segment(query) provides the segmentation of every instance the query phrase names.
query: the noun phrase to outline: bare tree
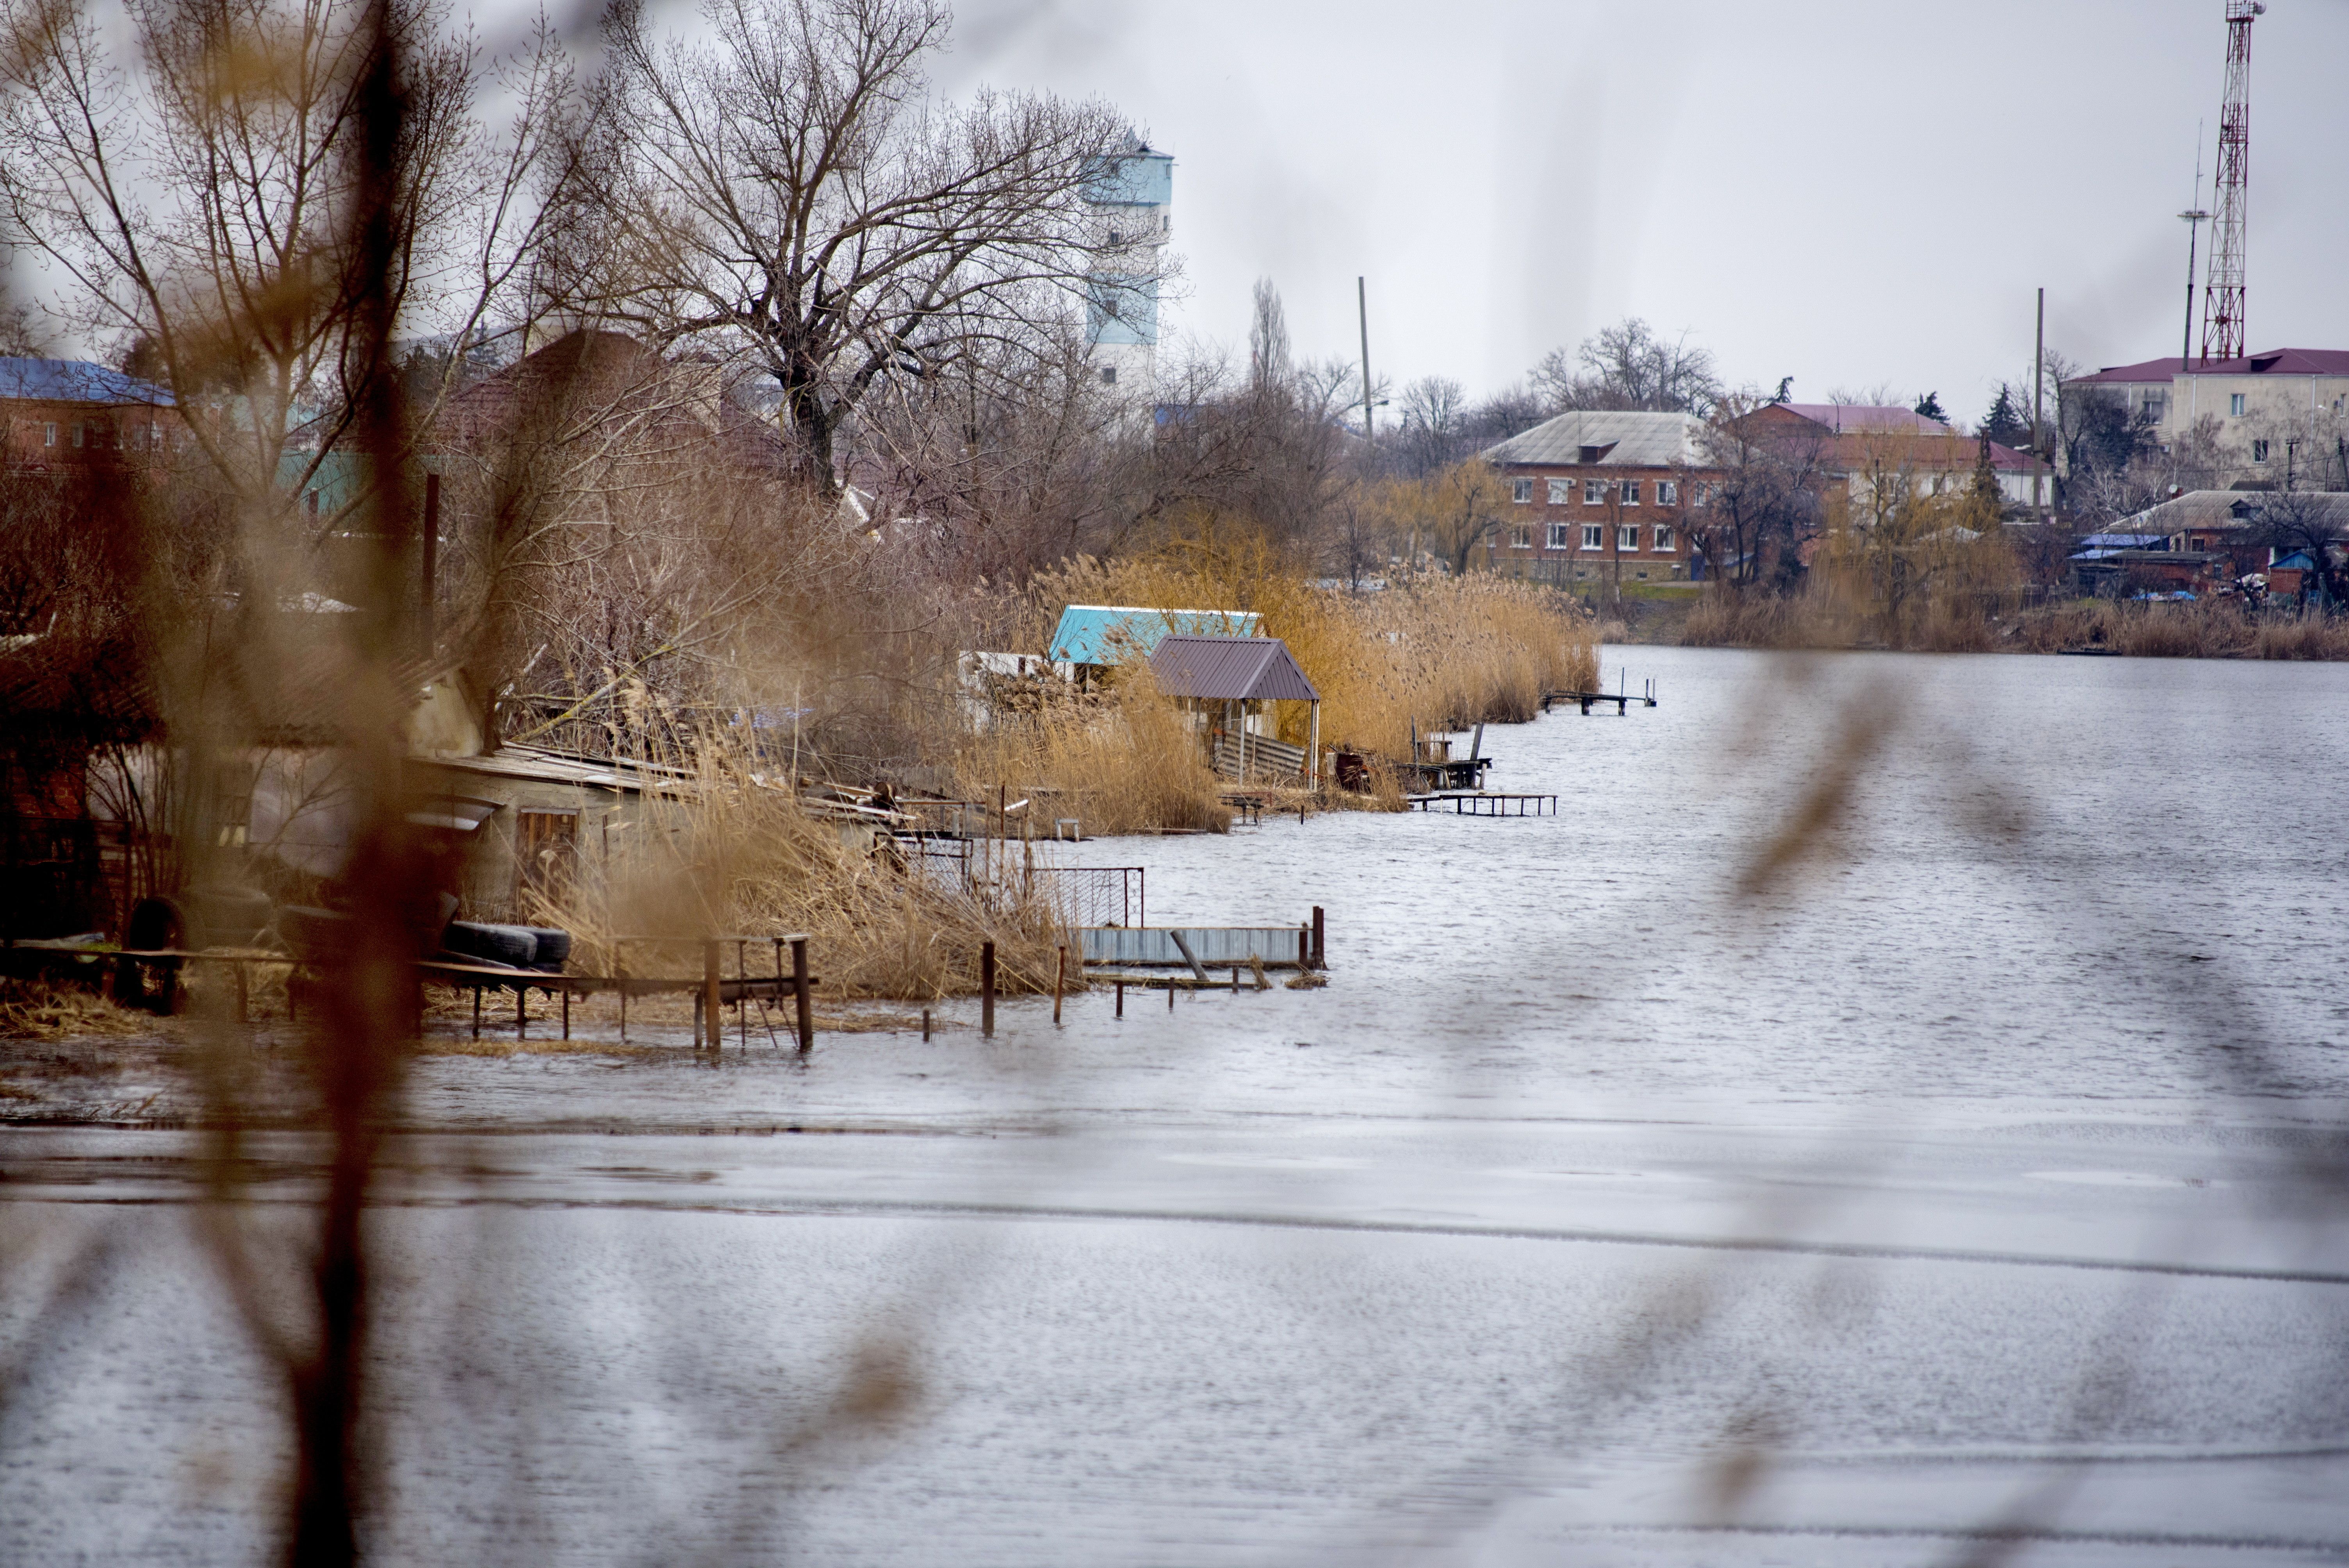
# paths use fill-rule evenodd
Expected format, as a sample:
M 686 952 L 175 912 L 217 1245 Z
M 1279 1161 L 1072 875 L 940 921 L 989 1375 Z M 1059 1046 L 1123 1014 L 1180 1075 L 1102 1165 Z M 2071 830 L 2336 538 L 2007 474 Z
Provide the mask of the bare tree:
M 2257 521 L 2257 538 L 2282 559 L 2295 552 L 2304 552 L 2312 563 L 2303 579 L 2302 599 L 2329 610 L 2341 600 L 2342 557 L 2344 546 L 2349 546 L 2349 500 L 2336 494 L 2306 490 L 2271 493 L 2262 500 Z
M 80 325 L 133 340 L 143 368 L 170 386 L 202 459 L 241 504 L 264 511 L 289 509 L 335 449 L 354 437 L 395 332 L 445 331 L 462 342 L 481 335 L 509 299 L 545 211 L 533 199 L 554 175 L 551 126 L 571 84 L 558 44 L 545 27 L 518 62 L 487 67 L 437 0 L 399 0 L 374 10 L 323 0 L 129 0 L 134 61 L 119 60 L 92 15 L 37 0 L 5 0 L 14 46 L 0 61 L 0 200 L 14 228 L 68 279 Z M 367 68 L 382 44 L 402 60 L 397 142 L 376 150 L 364 112 Z M 507 132 L 493 136 L 476 116 L 476 99 L 494 74 L 518 104 Z M 377 192 L 362 178 L 373 160 L 388 170 L 388 188 Z M 383 202 L 363 223 L 357 206 Z
M 1392 445 L 1400 457 L 1402 470 L 1412 478 L 1423 477 L 1460 459 L 1468 442 L 1465 428 L 1465 393 L 1460 383 L 1448 377 L 1430 376 L 1414 380 L 1404 388 L 1400 403 L 1400 415 Z
M 746 355 L 781 386 L 781 418 L 796 438 L 809 480 L 837 495 L 836 445 L 844 425 L 884 380 L 936 377 L 961 364 L 983 369 L 982 347 L 1022 348 L 1089 300 L 1114 313 L 1154 263 L 1144 235 L 1111 235 L 1084 198 L 1117 174 L 1127 128 L 1106 103 L 987 93 L 960 108 L 926 100 L 924 62 L 947 43 L 951 16 L 940 0 L 706 0 L 710 45 L 651 37 L 641 5 L 627 0 L 607 23 L 615 67 L 598 152 L 593 264 L 566 283 L 591 306 L 637 322 L 659 342 L 700 335 Z
M 1588 337 L 1569 356 L 1563 347 L 1551 350 L 1531 371 L 1531 385 L 1553 413 L 1573 409 L 1672 411 L 1708 414 L 1723 394 L 1711 351 L 1689 346 L 1686 333 L 1670 341 L 1659 337 L 1643 319 L 1628 318 Z
M 1827 481 L 1826 437 L 1816 434 L 1786 434 L 1766 422 L 1750 418 L 1763 401 L 1750 393 L 1724 397 L 1716 418 L 1702 439 L 1701 466 L 1682 478 L 1697 497 L 1687 521 L 1691 539 L 1715 578 L 1737 589 L 1761 584 L 1790 585 L 1801 577 L 1803 547 L 1818 533 L 1822 511 L 1820 490 Z

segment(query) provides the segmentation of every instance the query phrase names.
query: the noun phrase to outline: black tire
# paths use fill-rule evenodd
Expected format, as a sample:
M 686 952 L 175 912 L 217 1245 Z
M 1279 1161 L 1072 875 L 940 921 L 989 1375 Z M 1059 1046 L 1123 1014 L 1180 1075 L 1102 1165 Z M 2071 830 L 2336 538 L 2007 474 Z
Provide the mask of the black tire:
M 536 942 L 532 965 L 543 973 L 563 974 L 572 948 L 572 934 L 560 928 L 529 928 Z
M 307 958 L 336 957 L 348 953 L 355 944 L 356 923 L 350 916 L 330 910 L 307 906 L 285 905 L 279 912 L 278 930 L 282 942 L 297 955 Z
M 451 921 L 442 934 L 441 943 L 447 950 L 477 959 L 513 967 L 529 967 L 535 960 L 537 939 L 528 927 L 460 921 Z

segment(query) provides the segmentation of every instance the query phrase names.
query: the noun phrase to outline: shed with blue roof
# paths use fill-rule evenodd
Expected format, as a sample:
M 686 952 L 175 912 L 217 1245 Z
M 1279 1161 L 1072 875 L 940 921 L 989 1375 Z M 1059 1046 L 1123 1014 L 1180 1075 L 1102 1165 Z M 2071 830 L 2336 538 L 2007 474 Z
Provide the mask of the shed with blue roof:
M 1217 611 L 1071 604 L 1066 607 L 1048 645 L 1048 658 L 1101 669 L 1149 657 L 1168 635 L 1209 636 L 1255 636 L 1262 621 L 1259 614 L 1238 611 Z

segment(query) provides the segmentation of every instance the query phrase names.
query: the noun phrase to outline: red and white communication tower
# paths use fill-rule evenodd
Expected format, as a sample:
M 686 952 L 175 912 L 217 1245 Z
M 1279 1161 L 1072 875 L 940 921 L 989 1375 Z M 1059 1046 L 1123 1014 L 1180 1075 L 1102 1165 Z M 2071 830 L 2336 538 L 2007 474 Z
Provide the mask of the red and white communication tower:
M 2237 359 L 2245 353 L 2244 339 L 2250 47 L 2252 21 L 2265 10 L 2260 0 L 2227 0 L 2228 60 L 2214 190 L 2214 239 L 2206 278 L 2202 359 Z

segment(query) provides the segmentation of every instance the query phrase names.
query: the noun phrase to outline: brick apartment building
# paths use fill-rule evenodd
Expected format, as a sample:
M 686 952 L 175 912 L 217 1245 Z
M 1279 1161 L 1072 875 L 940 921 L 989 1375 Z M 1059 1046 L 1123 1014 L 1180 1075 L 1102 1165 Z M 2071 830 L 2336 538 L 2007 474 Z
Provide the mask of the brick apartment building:
M 39 471 L 76 469 L 98 463 L 101 453 L 160 450 L 169 438 L 173 400 L 169 391 L 95 363 L 41 358 L 0 357 L 0 449 L 9 468 Z
M 1686 581 L 1702 573 L 1692 558 L 1686 521 L 1705 477 L 1700 468 L 1704 420 L 1685 413 L 1568 411 L 1481 453 L 1507 487 L 1506 519 L 1484 549 L 1485 562 L 1495 573 L 1557 583 Z

